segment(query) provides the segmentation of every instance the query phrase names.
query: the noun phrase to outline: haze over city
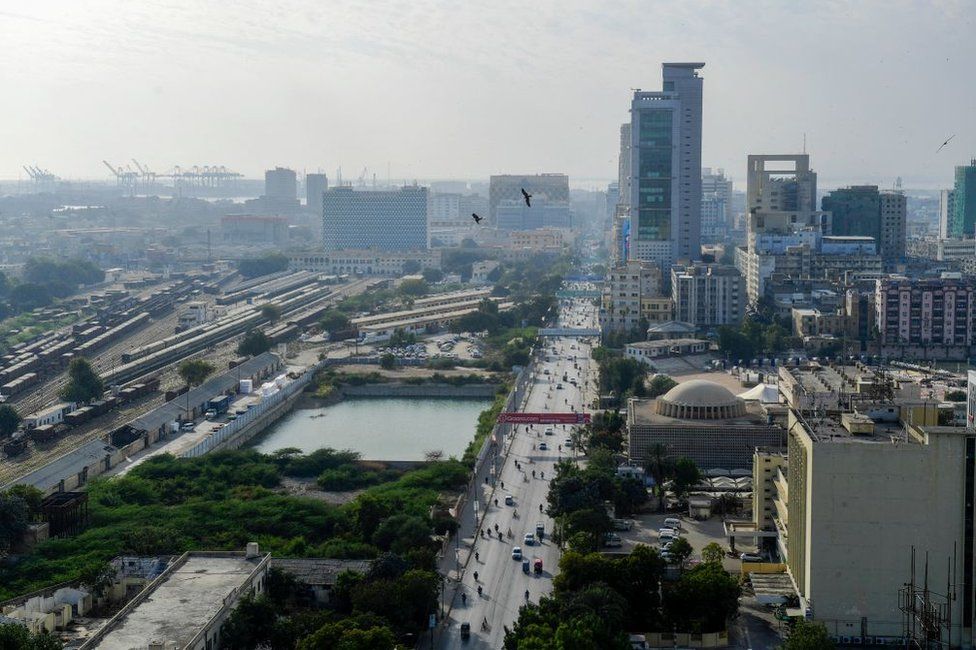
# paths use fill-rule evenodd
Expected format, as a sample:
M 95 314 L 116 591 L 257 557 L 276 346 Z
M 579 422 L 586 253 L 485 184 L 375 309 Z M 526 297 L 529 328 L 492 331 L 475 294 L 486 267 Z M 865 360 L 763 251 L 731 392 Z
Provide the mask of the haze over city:
M 353 175 L 365 166 L 385 179 L 388 167 L 393 179 L 478 178 L 504 170 L 567 172 L 578 186 L 616 177 L 616 131 L 624 120 L 630 88 L 659 88 L 661 60 L 706 62 L 702 164 L 723 168 L 741 184 L 747 151 L 798 152 L 805 137 L 824 186 L 868 181 L 890 186 L 899 175 L 909 187 L 936 188 L 976 151 L 976 84 L 971 83 L 976 7 L 970 2 L 761 3 L 587 2 L 492 3 L 406 2 L 220 2 L 132 3 L 63 1 L 5 4 L 0 11 L 0 77 L 5 99 L 0 131 L 0 178 L 23 178 L 22 164 L 37 164 L 65 178 L 104 178 L 101 160 L 139 159 L 157 170 L 179 164 L 223 164 L 256 178 L 269 164 Z M 954 133 L 951 145 L 937 154 L 937 146 Z

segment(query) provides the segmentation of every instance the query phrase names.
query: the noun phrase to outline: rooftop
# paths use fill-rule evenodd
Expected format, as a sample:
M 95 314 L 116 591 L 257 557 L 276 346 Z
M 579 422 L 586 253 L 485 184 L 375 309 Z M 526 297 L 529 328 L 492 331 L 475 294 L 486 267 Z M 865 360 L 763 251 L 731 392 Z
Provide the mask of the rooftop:
M 83 444 L 74 450 L 54 460 L 13 482 L 12 484 L 18 484 L 31 485 L 45 492 L 57 485 L 62 479 L 79 473 L 86 467 L 93 465 L 108 455 L 114 455 L 119 449 L 100 440 L 96 439 Z
M 218 613 L 235 590 L 242 587 L 267 556 L 248 558 L 242 553 L 189 554 L 183 563 L 161 580 L 143 600 L 128 612 L 124 610 L 119 618 L 110 620 L 100 638 L 92 647 L 102 650 L 127 650 L 147 647 L 151 641 L 175 641 L 178 647 L 184 647 Z
M 271 566 L 293 575 L 299 582 L 309 585 L 334 585 L 337 577 L 341 573 L 348 570 L 363 574 L 368 571 L 371 563 L 366 560 L 348 560 L 324 558 L 304 558 L 294 559 L 274 558 L 271 562 Z

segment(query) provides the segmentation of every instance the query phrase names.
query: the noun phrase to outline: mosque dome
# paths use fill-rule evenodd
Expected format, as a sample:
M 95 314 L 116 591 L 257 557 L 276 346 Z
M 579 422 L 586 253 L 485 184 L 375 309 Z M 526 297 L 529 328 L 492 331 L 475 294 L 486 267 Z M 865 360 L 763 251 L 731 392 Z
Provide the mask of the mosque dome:
M 657 400 L 655 409 L 658 414 L 670 417 L 685 419 L 725 419 L 739 417 L 745 414 L 745 403 L 725 387 L 712 381 L 696 379 L 679 384 Z

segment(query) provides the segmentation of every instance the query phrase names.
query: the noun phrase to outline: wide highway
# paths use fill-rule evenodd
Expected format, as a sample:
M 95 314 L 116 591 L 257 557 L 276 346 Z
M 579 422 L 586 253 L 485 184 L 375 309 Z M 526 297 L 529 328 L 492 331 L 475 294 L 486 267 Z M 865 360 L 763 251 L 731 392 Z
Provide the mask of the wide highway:
M 561 550 L 550 540 L 554 521 L 543 512 L 547 507 L 547 494 L 556 461 L 572 453 L 566 444 L 570 431 L 569 425 L 519 425 L 507 441 L 496 465 L 501 470 L 495 486 L 481 482 L 478 512 L 483 515 L 483 522 L 476 532 L 471 530 L 475 513 L 466 510 L 458 559 L 462 569 L 460 585 L 453 571 L 445 587 L 445 602 L 450 614 L 438 632 L 437 645 L 442 648 L 502 648 L 505 626 L 511 627 L 527 597 L 534 602 L 552 590 L 552 581 L 557 568 Z M 587 399 L 592 400 L 592 383 L 597 369 L 590 357 L 590 345 L 574 338 L 562 337 L 545 340 L 544 358 L 534 365 L 534 375 L 523 410 L 527 412 L 579 412 L 584 406 L 583 388 L 589 380 Z M 559 325 L 567 327 L 596 327 L 596 310 L 592 304 L 579 301 L 561 308 Z M 524 539 L 526 534 L 534 535 L 540 523 L 545 532 L 542 540 L 529 544 Z M 460 627 L 465 621 L 470 624 L 471 638 L 462 643 Z M 528 574 L 523 569 L 523 561 L 513 558 L 514 547 L 520 547 L 522 557 L 529 561 Z M 536 560 L 543 562 L 541 574 L 533 571 Z M 505 505 L 506 496 L 512 496 L 512 505 Z

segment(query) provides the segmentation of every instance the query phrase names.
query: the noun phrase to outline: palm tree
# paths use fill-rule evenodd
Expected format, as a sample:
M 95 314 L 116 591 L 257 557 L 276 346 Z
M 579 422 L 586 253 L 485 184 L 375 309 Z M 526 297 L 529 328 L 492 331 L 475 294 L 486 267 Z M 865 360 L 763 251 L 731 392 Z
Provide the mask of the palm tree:
M 672 474 L 674 469 L 674 463 L 672 458 L 668 455 L 665 445 L 656 442 L 649 450 L 649 456 L 645 465 L 645 471 L 651 475 L 655 483 L 654 490 L 658 498 L 658 511 L 663 510 L 663 505 L 664 489 L 663 484 L 664 480 Z

